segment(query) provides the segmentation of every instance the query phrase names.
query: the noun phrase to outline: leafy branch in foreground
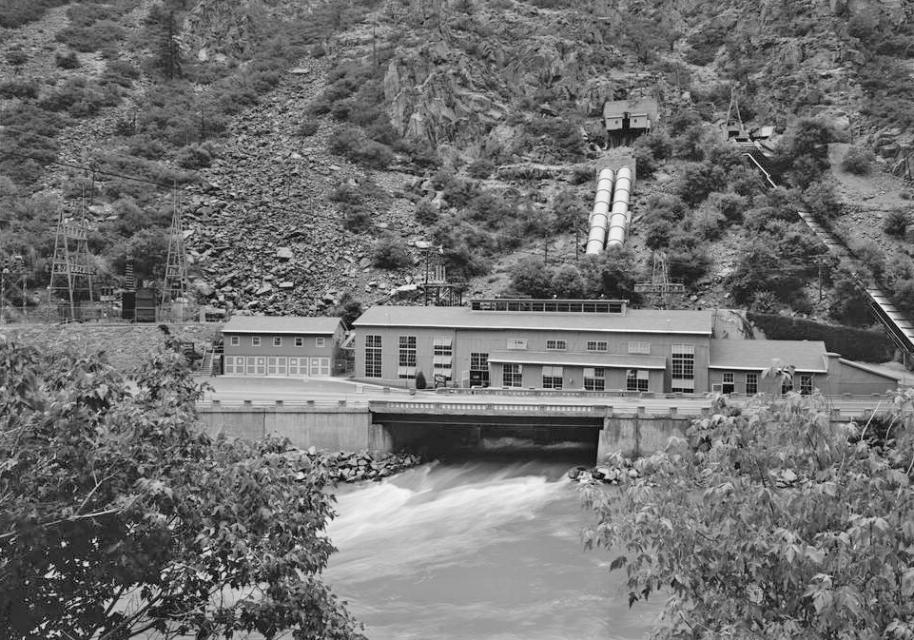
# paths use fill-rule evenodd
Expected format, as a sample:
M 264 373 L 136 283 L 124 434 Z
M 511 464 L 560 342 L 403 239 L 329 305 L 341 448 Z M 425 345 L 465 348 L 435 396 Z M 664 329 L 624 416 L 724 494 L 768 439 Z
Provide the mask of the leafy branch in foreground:
M 200 392 L 179 355 L 163 347 L 135 374 L 135 390 L 99 356 L 86 356 L 71 350 L 43 352 L 13 345 L 0 336 L 0 627 L 12 638 L 86 638 L 122 640 L 155 630 L 167 639 L 190 633 L 199 638 L 231 637 L 234 632 L 257 631 L 268 639 L 288 629 L 296 639 L 344 639 L 360 637 L 351 618 L 318 577 L 333 549 L 323 530 L 332 513 L 332 496 L 323 489 L 328 481 L 325 468 L 289 450 L 286 442 L 271 439 L 255 444 L 210 438 L 196 423 L 195 402 Z
M 622 488 L 586 487 L 585 497 L 598 516 L 598 523 L 585 532 L 585 543 L 616 550 L 610 569 L 626 569 L 629 605 L 653 596 L 668 599 L 655 638 L 671 639 L 754 638 L 855 639 L 914 639 L 914 437 L 911 413 L 914 408 L 914 388 L 892 394 L 893 415 L 882 424 L 832 426 L 823 397 L 806 398 L 791 393 L 782 401 L 762 400 L 742 411 L 720 404 L 718 414 L 695 422 L 687 433 L 688 447 L 637 461 L 641 475 Z

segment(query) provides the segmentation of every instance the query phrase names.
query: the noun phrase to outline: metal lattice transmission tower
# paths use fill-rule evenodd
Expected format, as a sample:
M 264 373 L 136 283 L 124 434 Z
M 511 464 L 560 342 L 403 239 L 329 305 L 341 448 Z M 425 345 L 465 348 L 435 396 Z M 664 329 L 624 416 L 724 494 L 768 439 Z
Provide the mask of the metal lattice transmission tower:
M 136 291 L 136 283 L 134 263 L 134 259 L 132 255 L 129 255 L 126 260 L 124 282 L 124 289 L 128 291 Z
M 175 186 L 173 194 L 173 214 L 169 237 L 168 249 L 161 302 L 174 301 L 184 298 L 187 278 L 187 265 L 184 241 L 183 223 L 180 210 L 177 201 L 177 191 Z
M 661 309 L 667 309 L 673 297 L 685 293 L 684 284 L 670 282 L 667 262 L 665 253 L 657 251 L 652 256 L 652 274 L 650 282 L 636 283 L 634 292 L 650 294 L 655 298 L 657 307 Z
M 64 208 L 60 208 L 55 240 L 55 247 L 51 273 L 50 290 L 67 300 L 69 305 L 69 320 L 77 319 L 76 309 L 84 301 L 93 302 L 93 278 L 96 273 L 91 255 L 88 248 L 88 226 L 84 219 L 76 220 L 64 217 Z

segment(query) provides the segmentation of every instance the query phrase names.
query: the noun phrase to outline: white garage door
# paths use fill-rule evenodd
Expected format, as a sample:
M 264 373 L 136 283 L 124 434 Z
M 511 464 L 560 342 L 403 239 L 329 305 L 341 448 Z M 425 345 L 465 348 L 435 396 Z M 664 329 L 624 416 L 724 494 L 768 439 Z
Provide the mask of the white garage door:
M 330 358 L 326 357 L 312 357 L 310 360 L 310 374 L 312 377 L 323 376 L 330 376 Z

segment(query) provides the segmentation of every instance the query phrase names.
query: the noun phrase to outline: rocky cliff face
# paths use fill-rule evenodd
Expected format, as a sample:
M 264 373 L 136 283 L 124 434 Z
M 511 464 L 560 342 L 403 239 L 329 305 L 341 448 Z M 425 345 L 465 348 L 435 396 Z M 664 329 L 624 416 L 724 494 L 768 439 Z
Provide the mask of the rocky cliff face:
M 256 43 L 262 40 L 274 25 L 299 19 L 313 13 L 315 6 L 322 4 L 319 0 L 304 0 L 296 3 L 285 0 L 198 0 L 185 17 L 182 30 L 182 43 L 191 55 L 203 60 L 211 56 L 224 56 L 228 59 L 244 61 L 251 58 Z
M 395 128 L 406 136 L 437 142 L 443 141 L 469 143 L 477 141 L 497 125 L 518 114 L 516 101 L 537 96 L 544 102 L 550 97 L 574 101 L 583 112 L 596 114 L 611 87 L 606 75 L 613 67 L 621 65 L 622 57 L 618 49 L 606 41 L 606 26 L 582 15 L 540 11 L 520 3 L 514 4 L 508 12 L 479 3 L 470 14 L 444 14 L 439 18 L 440 26 L 428 32 L 429 40 L 418 44 L 414 38 L 398 44 L 383 80 L 388 114 Z

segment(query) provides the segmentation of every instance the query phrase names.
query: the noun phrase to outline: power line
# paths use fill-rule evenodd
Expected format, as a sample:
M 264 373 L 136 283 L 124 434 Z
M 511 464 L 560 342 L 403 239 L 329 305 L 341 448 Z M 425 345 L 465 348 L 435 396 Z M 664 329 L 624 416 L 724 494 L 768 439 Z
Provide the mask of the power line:
M 153 184 L 158 186 L 167 187 L 171 186 L 169 183 L 161 182 L 135 176 L 108 171 L 103 170 L 96 167 L 75 164 L 59 160 L 48 160 L 39 156 L 11 151 L 2 151 L 2 156 L 13 156 L 26 159 L 32 159 L 45 164 L 51 164 L 71 168 L 78 169 L 100 175 L 103 175 Z

